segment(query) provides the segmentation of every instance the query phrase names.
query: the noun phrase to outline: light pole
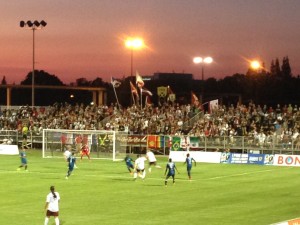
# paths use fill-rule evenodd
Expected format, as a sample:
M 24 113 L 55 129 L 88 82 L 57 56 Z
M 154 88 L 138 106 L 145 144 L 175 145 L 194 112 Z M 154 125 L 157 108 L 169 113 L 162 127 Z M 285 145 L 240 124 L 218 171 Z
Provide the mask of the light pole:
M 143 39 L 139 38 L 128 38 L 125 42 L 125 46 L 131 50 L 131 76 L 133 76 L 133 52 L 134 50 L 138 50 L 144 47 L 144 43 Z
M 33 22 L 29 20 L 30 21 L 24 22 L 26 21 L 20 21 L 20 27 L 23 28 L 27 28 L 33 31 L 33 46 L 32 63 L 32 108 L 33 108 L 35 104 L 34 99 L 35 97 L 34 90 L 35 80 L 34 82 L 35 75 L 34 77 L 35 65 L 35 30 L 41 29 L 47 25 L 47 24 L 44 20 L 40 21 L 40 22 L 36 20 Z
M 201 71 L 202 87 L 202 92 L 201 96 L 202 94 L 201 98 L 203 97 L 204 91 L 204 64 L 209 64 L 213 62 L 213 58 L 211 57 L 204 57 L 206 58 L 198 57 L 194 57 L 193 62 L 196 64 L 200 64 L 202 65 L 201 70 L 203 71 Z M 202 103 L 202 98 L 201 101 Z

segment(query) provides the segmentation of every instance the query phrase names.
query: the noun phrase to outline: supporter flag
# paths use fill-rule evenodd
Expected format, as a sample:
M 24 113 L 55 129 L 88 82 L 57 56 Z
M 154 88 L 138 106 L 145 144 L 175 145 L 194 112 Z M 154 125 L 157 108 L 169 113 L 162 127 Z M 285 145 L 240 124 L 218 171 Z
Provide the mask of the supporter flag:
M 154 135 L 148 135 L 147 138 L 147 147 L 150 148 L 156 148 L 157 147 L 156 144 L 156 137 L 158 136 Z
M 199 149 L 200 138 L 199 137 L 195 137 L 191 136 L 190 139 L 190 148 L 191 150 L 195 150 Z
M 135 95 L 138 99 L 139 97 L 138 92 L 136 88 L 132 83 L 130 80 L 130 85 L 132 94 Z
M 190 146 L 190 137 L 188 136 L 182 136 L 180 142 L 181 151 L 182 150 L 189 150 Z
M 164 86 L 159 86 L 161 87 L 157 87 L 157 94 L 159 97 L 163 97 L 163 98 L 167 96 L 167 91 L 168 87 Z
M 195 93 L 193 92 L 191 92 L 191 104 L 197 106 L 199 105 L 199 100 Z
M 136 83 L 139 88 L 142 88 L 144 86 L 144 82 L 142 78 L 139 74 L 140 73 L 136 72 Z
M 157 149 L 164 148 L 165 145 L 164 140 L 165 142 L 164 136 L 152 135 L 148 135 L 147 140 L 147 146 L 148 148 Z
M 218 99 L 214 100 L 213 100 L 209 102 L 209 111 L 211 114 L 214 110 L 218 109 Z
M 157 147 L 158 148 L 164 148 L 165 146 L 165 136 L 157 136 L 157 141 L 156 139 Z
M 178 136 L 173 136 L 172 139 L 172 150 L 175 151 L 179 151 L 180 150 L 180 146 L 181 138 Z
M 153 96 L 151 95 L 153 95 L 152 92 L 145 88 L 140 89 L 143 91 L 141 91 L 143 95 Z
M 167 100 L 173 102 L 176 100 L 176 96 L 170 87 L 168 85 L 167 97 L 168 95 Z
M 121 84 L 121 82 L 112 77 L 111 78 L 111 84 L 112 84 L 114 88 L 118 88 Z

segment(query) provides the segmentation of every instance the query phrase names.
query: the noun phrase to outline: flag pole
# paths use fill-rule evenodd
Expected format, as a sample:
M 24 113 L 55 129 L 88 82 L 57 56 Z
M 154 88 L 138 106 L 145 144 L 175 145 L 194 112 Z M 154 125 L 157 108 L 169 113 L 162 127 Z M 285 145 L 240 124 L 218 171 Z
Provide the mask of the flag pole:
M 120 110 L 120 106 L 118 98 L 116 93 L 115 86 L 113 84 L 113 88 L 115 95 L 117 103 L 117 104 Z
M 141 111 L 142 109 L 142 86 L 140 89 L 141 104 Z
M 134 105 L 136 105 L 134 96 L 131 90 L 131 94 L 133 101 Z

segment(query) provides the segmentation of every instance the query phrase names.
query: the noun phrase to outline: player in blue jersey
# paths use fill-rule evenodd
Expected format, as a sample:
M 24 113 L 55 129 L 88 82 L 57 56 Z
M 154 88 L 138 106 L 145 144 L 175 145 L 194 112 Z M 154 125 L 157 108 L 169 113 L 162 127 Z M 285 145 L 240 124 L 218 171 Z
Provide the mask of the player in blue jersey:
M 193 160 L 196 167 L 196 160 L 195 162 L 194 158 L 190 157 L 190 155 L 188 152 L 187 157 L 184 163 L 185 164 L 187 164 L 187 171 L 189 179 L 190 181 L 191 179 L 191 175 L 192 164 Z
M 172 176 L 173 180 L 173 185 L 175 182 L 175 170 L 176 170 L 178 174 L 179 174 L 179 173 L 176 166 L 174 162 L 173 163 L 171 158 L 169 158 L 169 161 L 166 166 L 165 175 L 167 174 L 165 181 L 165 186 L 167 186 L 167 182 L 168 178 Z
M 26 172 L 27 170 L 28 172 L 27 167 L 27 161 L 25 149 L 22 149 L 19 155 L 20 155 L 21 163 L 21 164 L 17 170 L 20 170 L 22 166 L 23 167 L 24 167 Z
M 131 175 L 132 173 L 133 168 L 134 170 L 134 166 L 133 162 L 134 162 L 132 158 L 128 155 L 127 154 L 124 160 L 126 164 L 128 170 Z
M 75 154 L 74 151 L 70 157 L 69 155 L 68 162 L 68 170 L 67 174 L 65 178 L 68 179 L 68 178 L 71 174 L 75 166 L 76 160 Z

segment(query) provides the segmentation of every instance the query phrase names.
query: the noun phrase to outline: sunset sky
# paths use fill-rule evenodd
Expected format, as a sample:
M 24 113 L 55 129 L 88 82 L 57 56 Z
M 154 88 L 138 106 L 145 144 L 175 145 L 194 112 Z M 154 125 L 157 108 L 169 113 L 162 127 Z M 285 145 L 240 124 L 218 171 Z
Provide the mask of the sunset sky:
M 35 52 L 36 59 L 35 68 L 55 75 L 66 84 L 73 82 L 82 77 L 92 80 L 100 76 L 104 81 L 109 81 L 111 76 L 118 78 L 130 75 L 131 68 L 130 64 L 131 58 L 130 50 L 125 47 L 124 42 L 125 38 L 130 36 L 143 38 L 147 47 L 133 53 L 133 69 L 143 75 L 150 75 L 156 72 L 182 72 L 194 74 L 195 79 L 201 79 L 201 65 L 193 64 L 193 56 L 210 56 L 214 59 L 213 63 L 204 67 L 205 79 L 212 77 L 218 79 L 238 73 L 246 73 L 249 64 L 248 60 L 256 59 L 264 61 L 268 71 L 272 59 L 279 58 L 281 63 L 284 56 L 289 57 L 293 75 L 300 75 L 300 0 L 294 0 L 119 0 L 1 0 L 0 5 L 0 79 L 6 76 L 7 83 L 20 83 L 32 69 L 32 31 L 18 26 L 21 20 L 44 20 L 48 23 L 44 29 L 36 31 L 35 40 L 36 47 Z

